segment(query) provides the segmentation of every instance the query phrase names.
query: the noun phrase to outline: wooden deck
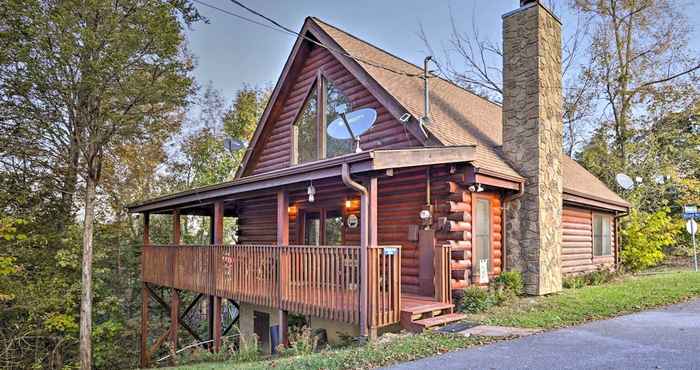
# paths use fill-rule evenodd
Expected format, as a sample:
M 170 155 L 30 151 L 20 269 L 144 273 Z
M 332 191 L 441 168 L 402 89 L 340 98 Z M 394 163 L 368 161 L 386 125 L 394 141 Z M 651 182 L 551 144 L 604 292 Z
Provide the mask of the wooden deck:
M 142 278 L 144 282 L 226 298 L 234 300 L 347 323 L 360 323 L 360 252 L 358 246 L 289 246 L 267 245 L 148 245 L 144 247 Z M 368 255 L 369 272 L 368 315 L 371 327 L 380 327 L 400 322 L 400 247 L 376 246 L 370 248 Z

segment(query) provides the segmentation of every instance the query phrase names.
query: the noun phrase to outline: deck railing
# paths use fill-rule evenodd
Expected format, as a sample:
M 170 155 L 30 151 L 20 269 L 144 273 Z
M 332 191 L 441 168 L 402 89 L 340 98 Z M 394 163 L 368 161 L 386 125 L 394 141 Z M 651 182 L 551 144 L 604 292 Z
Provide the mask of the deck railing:
M 358 246 L 304 246 L 252 245 L 146 245 L 143 250 L 143 281 L 164 286 L 228 298 L 240 301 L 343 322 L 358 323 L 360 314 L 360 250 Z M 375 246 L 370 248 L 368 255 L 368 289 L 369 300 L 368 315 L 371 327 L 380 327 L 398 322 L 400 310 L 400 246 Z

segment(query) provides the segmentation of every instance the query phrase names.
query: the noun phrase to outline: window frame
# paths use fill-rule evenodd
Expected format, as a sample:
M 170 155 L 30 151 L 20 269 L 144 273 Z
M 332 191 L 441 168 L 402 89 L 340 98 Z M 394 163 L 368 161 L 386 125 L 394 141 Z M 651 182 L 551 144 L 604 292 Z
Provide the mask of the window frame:
M 614 226 L 612 225 L 613 217 L 609 214 L 598 212 L 592 212 L 591 225 L 592 247 L 592 256 L 594 259 L 599 258 L 608 258 L 614 256 L 614 245 L 613 230 Z M 607 254 L 604 247 L 604 243 L 606 236 L 604 232 L 606 223 L 608 225 L 607 230 L 608 249 Z M 601 228 L 604 230 L 600 230 L 598 234 L 596 232 L 596 218 L 601 218 Z M 599 238 L 601 244 L 600 248 L 600 254 L 597 254 L 596 243 Z
M 291 166 L 322 160 L 327 158 L 326 120 L 325 116 L 327 93 L 326 95 L 327 80 L 334 84 L 336 89 L 340 90 L 350 103 L 349 96 L 331 79 L 327 75 L 323 70 L 319 69 L 313 81 L 305 94 L 305 98 L 295 114 L 294 118 L 291 122 L 291 139 L 290 162 Z M 316 159 L 301 163 L 297 161 L 299 146 L 297 135 L 297 123 L 310 97 L 315 91 L 317 103 L 316 122 L 317 145 L 316 152 Z
M 346 245 L 346 231 L 347 214 L 344 207 L 333 204 L 323 204 L 319 205 L 308 205 L 300 206 L 297 215 L 297 220 L 296 224 L 297 232 L 297 240 L 299 245 L 305 245 L 306 239 L 306 218 L 307 214 L 318 213 L 320 222 L 319 227 L 319 245 L 323 246 L 328 245 L 326 239 L 326 221 L 328 213 L 336 212 L 339 214 L 342 220 L 341 241 L 341 245 Z

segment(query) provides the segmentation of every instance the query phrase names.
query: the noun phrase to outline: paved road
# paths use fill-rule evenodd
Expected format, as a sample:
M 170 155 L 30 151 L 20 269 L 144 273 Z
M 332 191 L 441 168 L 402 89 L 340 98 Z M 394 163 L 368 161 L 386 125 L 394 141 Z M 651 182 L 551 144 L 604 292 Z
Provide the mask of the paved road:
M 607 320 L 594 322 L 573 328 L 563 329 L 450 353 L 396 366 L 390 369 L 430 369 L 437 370 L 460 369 L 700 369 L 700 299 L 662 309 L 638 313 Z

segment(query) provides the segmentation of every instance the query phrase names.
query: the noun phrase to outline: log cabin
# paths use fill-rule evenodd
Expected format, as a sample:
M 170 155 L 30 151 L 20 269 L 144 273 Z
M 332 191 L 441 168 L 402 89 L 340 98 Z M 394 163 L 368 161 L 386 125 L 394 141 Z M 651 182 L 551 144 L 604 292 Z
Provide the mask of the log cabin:
M 241 335 L 256 335 L 266 352 L 287 340 L 288 314 L 303 315 L 313 329 L 324 329 L 331 342 L 344 335 L 372 338 L 388 330 L 419 330 L 464 318 L 453 310 L 459 291 L 472 285 L 485 286 L 504 270 L 522 271 L 527 294 L 540 295 L 561 291 L 563 276 L 616 267 L 619 249 L 618 218 L 628 212 L 629 204 L 568 156 L 562 154 L 561 24 L 558 18 L 537 1 L 521 1 L 519 8 L 503 16 L 503 103 L 498 105 L 439 77 L 421 78 L 425 70 L 316 18 L 307 17 L 233 181 L 150 199 L 129 206 L 129 212 L 144 214 L 143 276 L 142 365 L 146 366 L 154 349 L 169 337 L 175 347 L 180 316 L 178 291 L 190 291 L 208 299 L 211 348 L 218 351 L 224 329 L 221 322 L 222 301 L 236 304 Z M 151 345 L 148 339 L 148 302 L 156 286 L 171 288 L 172 329 Z M 349 111 L 364 110 L 376 116 L 372 125 L 356 141 L 330 136 L 329 124 L 338 119 L 338 105 Z M 210 245 L 181 245 L 180 218 L 183 214 L 211 217 Z M 149 239 L 149 214 L 169 214 L 174 218 L 171 245 L 153 245 Z M 224 218 L 236 219 L 236 230 L 224 230 Z M 235 242 L 223 243 L 224 232 L 235 232 Z

